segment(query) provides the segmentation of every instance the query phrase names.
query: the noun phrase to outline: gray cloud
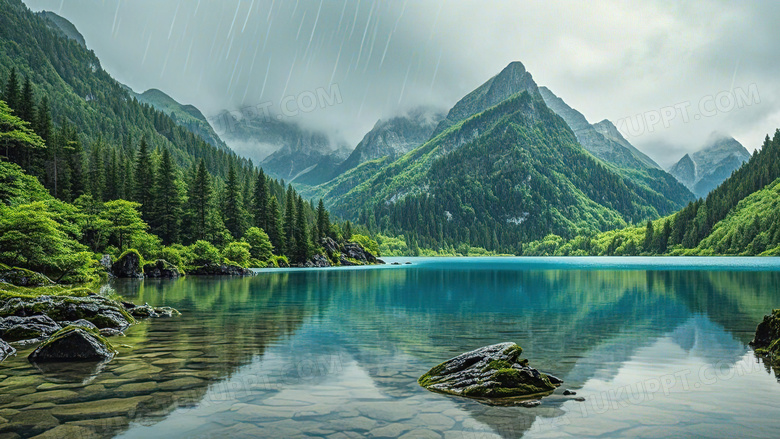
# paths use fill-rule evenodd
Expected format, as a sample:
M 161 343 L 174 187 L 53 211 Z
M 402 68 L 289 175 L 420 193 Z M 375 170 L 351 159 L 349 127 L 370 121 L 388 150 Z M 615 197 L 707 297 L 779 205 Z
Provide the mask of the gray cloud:
M 714 130 L 730 133 L 751 150 L 780 124 L 777 81 L 773 79 L 780 63 L 779 29 L 780 7 L 773 2 L 652 2 L 486 1 L 452 0 L 445 1 L 207 0 L 139 0 L 127 1 L 67 0 L 24 0 L 32 8 L 53 10 L 74 22 L 111 74 L 137 91 L 158 87 L 181 102 L 194 104 L 208 114 L 266 103 L 278 111 L 285 95 L 293 97 L 337 85 L 343 99 L 340 104 L 325 105 L 295 116 L 296 123 L 328 131 L 354 145 L 376 121 L 422 103 L 448 107 L 514 59 L 522 61 L 540 85 L 546 85 L 594 123 L 605 118 L 617 120 L 687 102 L 697 105 L 704 98 L 737 87 L 757 87 L 761 102 L 684 123 L 681 119 L 628 139 L 666 166 L 685 152 L 699 147 Z

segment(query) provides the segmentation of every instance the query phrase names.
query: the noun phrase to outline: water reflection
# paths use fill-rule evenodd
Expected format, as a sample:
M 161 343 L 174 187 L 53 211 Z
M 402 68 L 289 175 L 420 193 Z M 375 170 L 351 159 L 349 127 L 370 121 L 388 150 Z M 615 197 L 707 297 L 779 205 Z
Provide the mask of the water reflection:
M 27 350 L 0 365 L 0 418 L 0 434 L 13 432 L 26 438 L 54 428 L 123 437 L 295 437 L 326 436 L 343 431 L 377 436 L 462 437 L 689 435 L 706 435 L 687 420 L 726 422 L 732 432 L 749 422 L 769 426 L 771 417 L 758 416 L 780 406 L 780 388 L 762 365 L 754 370 L 745 365 L 757 363 L 746 345 L 764 314 L 780 304 L 780 272 L 661 270 L 606 270 L 477 263 L 447 261 L 377 269 L 289 271 L 265 273 L 251 279 L 186 278 L 174 281 L 114 282 L 115 290 L 138 303 L 173 306 L 183 311 L 181 318 L 148 321 L 129 330 L 118 357 L 88 383 L 63 383 L 46 376 L 25 361 Z M 556 394 L 535 409 L 490 407 L 472 401 L 430 393 L 417 386 L 416 378 L 436 363 L 473 348 L 502 341 L 516 341 L 538 369 L 558 375 L 587 399 L 584 404 Z M 708 366 L 717 372 L 748 371 L 709 384 Z M 672 384 L 654 390 L 655 381 L 672 376 Z M 715 400 L 729 401 L 728 409 L 711 407 Z M 754 399 L 760 398 L 766 409 L 755 408 Z M 687 383 L 679 377 L 690 370 Z

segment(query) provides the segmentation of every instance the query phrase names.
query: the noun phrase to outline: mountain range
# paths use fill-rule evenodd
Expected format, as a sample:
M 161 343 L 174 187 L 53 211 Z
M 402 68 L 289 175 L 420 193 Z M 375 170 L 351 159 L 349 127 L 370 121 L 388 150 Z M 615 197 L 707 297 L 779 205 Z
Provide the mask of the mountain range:
M 693 154 L 686 154 L 674 165 L 669 169 L 670 173 L 693 192 L 698 197 L 704 197 L 729 177 L 737 169 L 750 158 L 751 154 L 743 145 L 733 138 L 719 133 L 713 133 L 703 147 Z
M 706 196 L 751 156 L 734 138 L 715 136 L 699 152 L 685 156 L 667 172 L 625 139 L 608 119 L 594 124 L 546 87 L 539 87 L 521 62 L 513 62 L 455 104 L 447 113 L 431 108 L 419 108 L 377 122 L 354 149 L 325 135 L 276 118 L 238 118 L 226 112 L 218 116 L 227 123 L 218 134 L 198 109 L 178 102 L 155 88 L 138 94 L 107 78 L 94 55 L 86 56 L 70 47 L 51 62 L 58 72 L 68 62 L 90 71 L 94 81 L 73 81 L 72 93 L 62 99 L 44 71 L 41 88 L 54 91 L 53 114 L 80 123 L 87 140 L 104 134 L 95 118 L 108 107 L 100 100 L 124 95 L 164 115 L 136 123 L 135 135 L 151 135 L 154 145 L 170 148 L 179 164 L 190 165 L 195 157 L 229 151 L 223 139 L 235 150 L 259 163 L 269 175 L 295 183 L 308 197 L 321 197 L 336 215 L 359 222 L 375 232 L 404 237 L 411 244 L 437 248 L 467 244 L 497 251 L 522 253 L 522 243 L 540 239 L 551 233 L 567 238 L 616 229 L 675 213 L 698 197 Z M 57 14 L 40 13 L 47 25 L 85 50 L 86 45 L 75 27 Z M 184 135 L 167 124 L 178 125 L 214 149 L 186 146 Z M 216 174 L 225 176 L 226 155 L 214 166 Z M 114 134 L 107 137 L 110 142 L 123 141 Z M 83 103 L 71 102 L 74 96 Z
M 335 213 L 396 234 L 414 235 L 417 241 L 429 246 L 449 245 L 464 241 L 487 248 L 514 251 L 518 242 L 538 238 L 551 231 L 572 235 L 590 230 L 606 230 L 673 212 L 693 200 L 693 194 L 633 147 L 607 122 L 601 122 L 596 130 L 578 113 L 562 103 L 551 109 L 545 101 L 541 90 L 521 63 L 514 62 L 457 102 L 422 145 L 397 158 L 390 155 L 364 162 L 316 188 L 314 192 L 325 198 Z M 582 146 L 572 124 L 582 133 L 579 121 L 584 123 L 594 151 L 602 153 L 600 157 Z M 561 117 L 556 110 L 576 114 L 580 118 Z

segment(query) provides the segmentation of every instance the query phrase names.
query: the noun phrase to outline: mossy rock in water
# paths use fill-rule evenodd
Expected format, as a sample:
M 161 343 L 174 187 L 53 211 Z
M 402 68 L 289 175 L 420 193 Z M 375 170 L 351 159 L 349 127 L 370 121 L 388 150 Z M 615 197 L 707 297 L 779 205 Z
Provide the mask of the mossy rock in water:
M 133 278 L 144 279 L 144 273 L 142 268 L 144 263 L 143 259 L 138 251 L 134 249 L 129 249 L 122 254 L 112 266 L 111 270 L 112 274 L 118 278 Z
M 499 398 L 544 396 L 553 392 L 563 381 L 553 376 L 544 374 L 530 367 L 527 360 L 519 359 L 522 350 L 516 343 L 506 342 L 480 348 L 460 355 L 436 366 L 419 378 L 418 383 L 428 390 L 461 396 L 479 398 Z
M 181 276 L 179 269 L 174 265 L 163 259 L 159 259 L 154 262 L 145 264 L 142 269 L 146 278 L 157 278 L 174 279 Z
M 757 327 L 754 338 L 750 343 L 757 354 L 776 358 L 780 352 L 780 323 L 780 309 L 774 309 L 771 314 L 765 316 L 763 320 Z M 780 362 L 780 359 L 775 359 L 776 363 Z
M 95 330 L 79 326 L 69 326 L 54 334 L 51 338 L 44 342 L 29 355 L 29 360 L 34 363 L 47 362 L 85 361 L 102 362 L 111 360 L 116 353 L 110 343 Z
M 0 335 L 4 340 L 12 342 L 26 340 L 35 340 L 49 337 L 62 328 L 62 326 L 47 316 L 45 315 L 35 315 L 33 316 L 14 316 L 0 317 Z
M 15 268 L 10 268 L 4 266 L 0 268 L 0 282 L 4 282 L 15 286 L 24 287 L 38 287 L 43 286 L 52 285 L 55 283 L 46 276 L 40 273 L 26 269 L 14 267 Z

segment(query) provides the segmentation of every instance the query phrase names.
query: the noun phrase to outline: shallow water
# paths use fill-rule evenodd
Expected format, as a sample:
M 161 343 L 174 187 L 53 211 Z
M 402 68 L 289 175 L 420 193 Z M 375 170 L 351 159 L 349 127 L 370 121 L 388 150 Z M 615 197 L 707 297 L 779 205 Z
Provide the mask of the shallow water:
M 351 269 L 263 270 L 254 278 L 187 278 L 174 281 L 116 281 L 110 285 L 133 302 L 173 306 L 183 313 L 182 317 L 146 321 L 129 329 L 126 337 L 112 339 L 121 352 L 111 363 L 93 370 L 42 372 L 25 361 L 31 346 L 0 365 L 0 437 L 11 431 L 27 438 L 47 431 L 54 437 L 190 438 L 195 437 L 398 437 L 467 438 L 514 437 L 777 437 L 780 384 L 747 346 L 761 317 L 780 304 L 780 259 L 773 258 L 548 258 L 422 259 L 398 258 L 415 264 Z M 534 367 L 566 380 L 561 389 L 534 408 L 488 406 L 470 400 L 427 392 L 415 380 L 433 365 L 465 351 L 503 341 L 517 341 Z M 584 402 L 561 395 L 564 389 L 574 389 Z

